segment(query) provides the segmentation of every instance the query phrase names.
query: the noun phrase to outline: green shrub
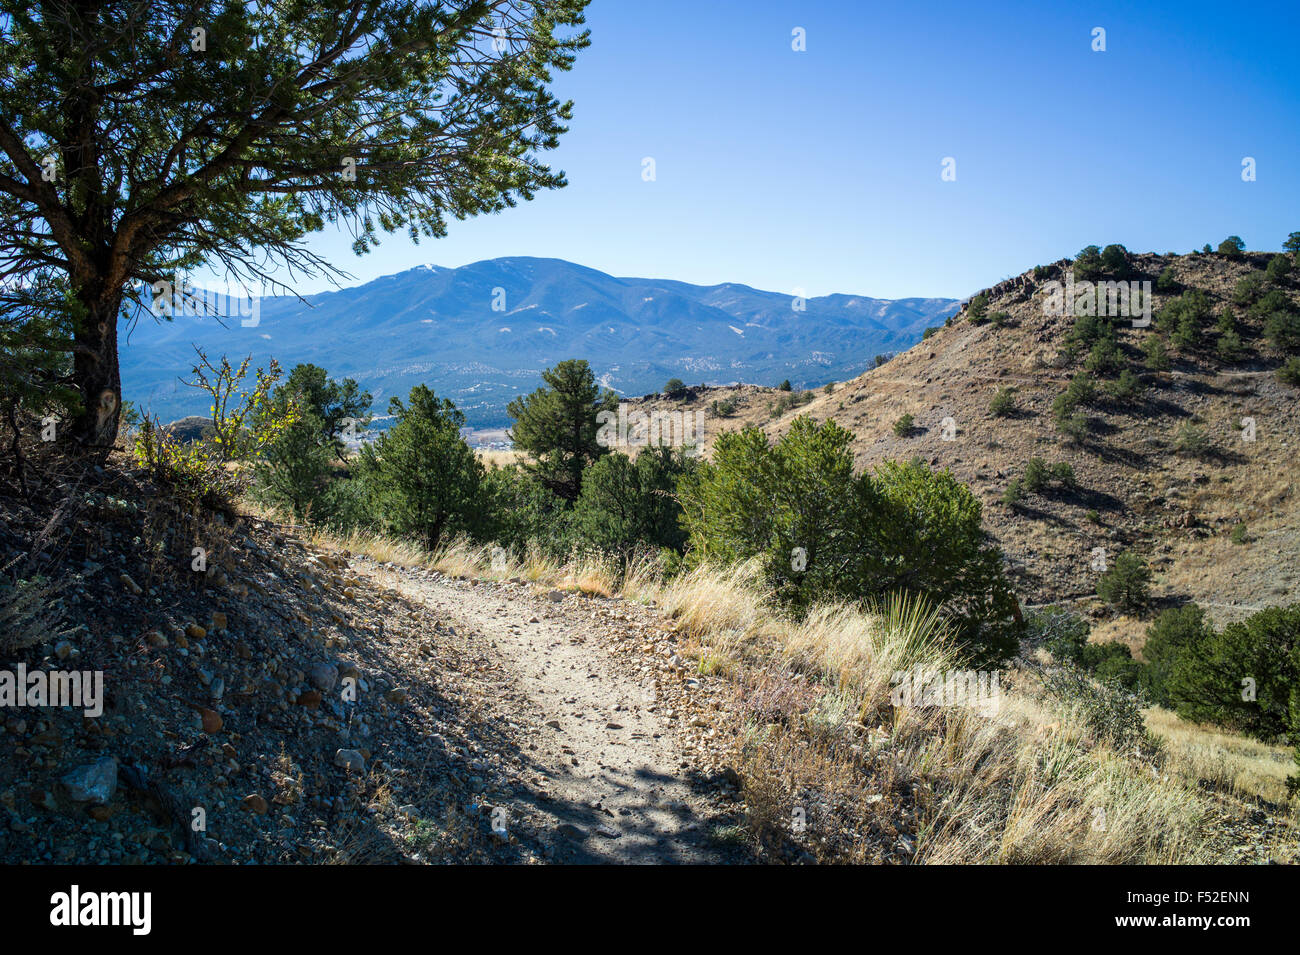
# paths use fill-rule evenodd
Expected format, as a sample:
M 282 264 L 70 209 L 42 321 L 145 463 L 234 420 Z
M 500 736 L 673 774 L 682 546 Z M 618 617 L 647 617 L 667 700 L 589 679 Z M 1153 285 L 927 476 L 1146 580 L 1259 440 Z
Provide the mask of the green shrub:
M 1067 462 L 1060 462 L 1049 466 L 1043 459 L 1035 457 L 1030 460 L 1026 467 L 1022 487 L 1025 492 L 1040 493 L 1054 489 L 1069 489 L 1075 486 L 1076 480 L 1072 466 Z
M 1198 327 L 1210 317 L 1210 301 L 1201 289 L 1189 289 L 1178 297 L 1165 304 L 1154 316 L 1156 327 L 1163 332 L 1172 333 L 1185 323 Z
M 411 388 L 407 405 L 397 398 L 390 399 L 388 411 L 396 423 L 372 443 L 363 446 L 358 461 L 358 474 L 371 491 L 373 514 L 384 529 L 394 535 L 415 539 L 431 551 L 459 534 L 481 535 L 486 521 L 483 466 L 459 432 L 466 419 L 449 399 L 439 399 L 433 391 L 422 384 Z
M 618 452 L 605 456 L 591 466 L 584 478 L 582 493 L 574 509 L 573 519 L 575 532 L 582 542 L 607 553 L 612 552 L 626 560 L 639 551 L 667 548 L 680 553 L 685 549 L 686 533 L 680 523 L 682 510 L 676 494 L 679 480 L 694 469 L 696 461 L 679 448 L 655 447 L 643 449 L 634 459 Z
M 942 328 L 935 326 L 925 328 L 923 332 L 922 341 L 927 340 L 934 335 L 938 333 Z M 877 366 L 884 363 L 878 361 Z
M 1103 249 L 1100 255 L 1100 262 L 1103 273 L 1106 277 L 1119 280 L 1128 278 L 1131 272 L 1127 249 L 1123 245 L 1115 244 L 1110 244 Z
M 785 379 L 777 386 L 777 390 L 788 392 L 792 391 L 792 385 L 789 379 Z
M 1234 304 L 1245 307 L 1254 304 L 1265 292 L 1265 278 L 1263 273 L 1253 272 L 1238 280 L 1233 293 L 1233 300 Z
M 1084 616 L 1059 606 L 1052 606 L 1030 612 L 1026 620 L 1026 645 L 1041 646 L 1051 653 L 1054 661 L 1094 675 L 1099 680 L 1120 686 L 1131 693 L 1143 687 L 1145 674 L 1143 665 L 1134 659 L 1126 645 L 1117 642 L 1089 643 L 1090 624 Z
M 1143 559 L 1135 553 L 1127 551 L 1117 556 L 1112 566 L 1098 580 L 1097 595 L 1108 604 L 1125 611 L 1133 611 L 1145 605 L 1149 598 L 1149 588 L 1151 573 Z
M 1123 367 L 1124 359 L 1112 329 L 1110 334 L 1097 339 L 1084 363 L 1085 369 L 1095 374 L 1106 375 L 1113 374 Z
M 1199 322 L 1193 315 L 1185 314 L 1180 319 L 1177 327 L 1171 335 L 1171 342 L 1181 350 L 1187 351 L 1196 349 L 1201 343 L 1201 331 Z
M 336 524 L 357 519 L 350 504 L 344 507 L 340 496 L 329 497 L 334 476 L 334 463 L 345 461 L 346 439 L 356 437 L 358 428 L 364 428 L 370 421 L 371 394 L 361 391 L 355 380 L 333 381 L 324 369 L 309 363 L 296 366 L 263 407 L 262 415 L 288 415 L 293 408 L 298 408 L 298 418 L 269 442 L 254 466 L 255 481 L 253 496 L 265 503 L 289 509 L 296 520 L 328 521 Z M 336 505 L 348 511 L 348 517 L 336 512 Z
M 1241 337 L 1235 329 L 1230 329 L 1220 334 L 1216 343 L 1216 354 L 1220 360 L 1226 363 L 1234 363 L 1240 361 L 1244 355 L 1245 351 Z
M 800 407 L 814 400 L 814 394 L 810 391 L 798 391 L 800 392 L 783 393 L 775 399 L 769 402 L 768 409 L 769 416 L 775 418 L 792 409 Z
M 1140 377 L 1130 369 L 1125 368 L 1115 380 L 1108 385 L 1106 389 L 1109 395 L 1117 401 L 1128 401 L 1138 396 L 1144 391 L 1144 386 Z
M 1010 322 L 1011 318 L 1010 314 L 1005 311 L 998 311 L 993 313 L 988 317 L 991 324 L 998 328 L 1004 327 Z
M 1074 276 L 1076 281 L 1092 281 L 1104 275 L 1104 266 L 1100 248 L 1095 245 L 1090 245 L 1082 249 L 1075 258 L 1073 265 Z
M 1175 704 L 1169 694 L 1169 681 L 1176 662 L 1189 646 L 1200 644 L 1212 631 L 1202 609 L 1194 603 L 1162 611 L 1147 629 L 1143 652 L 1148 668 L 1147 678 L 1148 692 L 1154 702 L 1171 708 Z
M 1092 432 L 1092 422 L 1088 415 L 1082 412 L 1074 412 L 1060 412 L 1055 415 L 1054 423 L 1058 431 L 1075 442 L 1082 443 L 1086 441 Z
M 1174 443 L 1174 449 L 1177 453 L 1191 457 L 1205 457 L 1211 449 L 1211 444 L 1208 433 L 1204 427 L 1188 420 L 1179 426 L 1175 434 Z
M 324 420 L 312 412 L 307 412 L 272 442 L 257 462 L 254 471 L 256 481 L 252 496 L 265 503 L 288 508 L 295 520 L 304 521 L 310 516 L 317 517 L 316 506 L 328 488 L 332 476 L 333 448 L 321 439 L 326 427 Z
M 1284 284 L 1288 279 L 1294 267 L 1290 256 L 1278 254 L 1271 258 L 1266 269 L 1266 276 L 1269 281 L 1275 284 Z
M 1160 338 L 1153 336 L 1147 339 L 1143 347 L 1145 355 L 1145 367 L 1152 371 L 1166 371 L 1172 366 L 1164 345 Z
M 1243 545 L 1248 542 L 1248 528 L 1246 524 L 1242 523 L 1238 523 L 1233 528 L 1230 535 L 1230 539 L 1233 544 L 1239 545 Z
M 1264 334 L 1278 350 L 1289 352 L 1300 350 L 1300 313 L 1289 310 L 1274 311 L 1265 319 Z
M 494 467 L 486 472 L 483 483 L 485 508 L 491 516 L 491 522 L 484 530 L 483 536 L 492 540 L 509 552 L 521 555 L 526 554 L 530 548 L 538 548 L 553 559 L 562 560 L 570 556 L 577 541 L 572 508 L 566 500 L 553 493 L 536 473 L 514 464 L 503 467 Z
M 663 393 L 670 396 L 674 396 L 686 390 L 686 384 L 679 378 L 674 377 L 669 379 L 665 384 L 663 388 Z
M 1283 365 L 1279 367 L 1276 374 L 1279 381 L 1293 386 L 1300 387 L 1300 356 L 1289 358 Z
M 1077 409 L 1090 403 L 1095 399 L 1095 384 L 1087 372 L 1079 372 L 1071 381 L 1066 390 L 1053 401 L 1053 416 L 1056 427 L 1065 434 L 1077 441 L 1083 441 L 1088 435 L 1091 429 L 1090 419 Z
M 1179 288 L 1179 284 L 1176 279 L 1172 267 L 1167 267 L 1162 270 L 1157 279 L 1155 287 L 1157 292 L 1164 294 L 1169 294 L 1175 291 Z
M 1245 242 L 1239 237 L 1234 235 L 1228 237 L 1220 243 L 1217 249 L 1218 254 L 1223 255 L 1231 259 L 1235 259 L 1240 258 L 1245 249 Z
M 826 598 L 862 601 L 905 590 L 939 607 L 972 657 L 984 661 L 1002 659 L 1014 650 L 1019 633 L 1014 604 L 997 549 L 989 545 L 982 529 L 980 501 L 947 472 L 932 472 L 923 463 L 885 463 L 872 472 L 854 476 L 851 434 L 829 421 L 819 425 L 801 416 L 775 444 L 757 429 L 719 435 L 710 461 L 681 486 L 684 520 L 690 533 L 689 563 L 709 560 L 724 564 L 756 557 L 776 598 L 796 609 Z M 798 571 L 791 561 L 796 548 L 802 548 L 805 561 Z
M 1044 689 L 1066 707 L 1072 714 L 1097 740 L 1108 743 L 1116 751 L 1130 753 L 1144 744 L 1151 746 L 1145 726 L 1142 698 L 1114 682 L 1095 679 L 1078 667 L 1068 665 L 1051 670 L 1044 679 Z
M 967 314 L 972 324 L 979 325 L 987 321 L 987 312 L 989 301 L 987 295 L 981 292 L 970 300 L 967 306 Z
M 1261 322 L 1265 321 L 1272 314 L 1278 312 L 1290 312 L 1296 309 L 1290 298 L 1285 292 L 1279 289 L 1270 289 L 1258 298 L 1248 309 L 1250 315 Z
M 1024 499 L 1025 493 L 1024 482 L 1022 478 L 1015 478 L 1008 485 L 1003 494 L 1001 499 L 1002 503 L 1010 506 L 1014 506 Z
M 145 416 L 133 440 L 133 457 L 158 483 L 168 487 L 183 501 L 223 510 L 228 509 L 244 490 L 244 482 L 236 471 L 228 469 L 219 448 L 207 441 L 181 442 L 152 416 Z
M 1194 629 L 1189 622 L 1164 646 L 1158 645 L 1151 650 L 1163 673 L 1162 694 L 1184 718 L 1226 726 L 1268 742 L 1300 743 L 1300 618 L 1300 603 L 1287 608 L 1275 607 L 1257 612 L 1243 622 L 1233 623 L 1216 632 L 1206 624 Z
M 710 410 L 712 414 L 718 417 L 729 417 L 735 414 L 739 404 L 735 398 L 730 396 L 722 399 L 714 399 L 710 405 Z
M 914 417 L 909 413 L 905 413 L 896 420 L 893 425 L 893 431 L 896 436 L 903 437 L 910 435 L 914 428 Z
M 1012 415 L 1017 410 L 1014 397 L 1015 389 L 1010 387 L 1003 387 L 998 389 L 990 403 L 990 413 L 996 417 L 1006 417 Z

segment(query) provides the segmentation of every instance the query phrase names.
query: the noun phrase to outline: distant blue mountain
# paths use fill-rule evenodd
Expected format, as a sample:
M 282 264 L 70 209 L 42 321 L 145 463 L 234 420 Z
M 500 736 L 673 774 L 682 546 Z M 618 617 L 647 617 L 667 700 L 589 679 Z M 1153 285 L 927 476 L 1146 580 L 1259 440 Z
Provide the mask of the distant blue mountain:
M 165 322 L 145 315 L 123 339 L 122 371 L 125 396 L 166 420 L 207 411 L 200 393 L 178 383 L 178 376 L 188 373 L 196 343 L 214 358 L 224 353 L 234 360 L 252 353 L 254 367 L 276 357 L 286 370 L 303 361 L 321 365 L 335 378 L 352 377 L 375 395 L 375 413 L 383 414 L 391 396 L 402 396 L 421 382 L 456 402 L 475 428 L 507 425 L 506 404 L 514 397 L 538 387 L 542 370 L 566 358 L 586 358 L 602 382 L 625 396 L 655 392 L 671 377 L 693 384 L 776 383 L 787 377 L 799 388 L 860 375 L 879 353 L 906 349 L 959 306 L 957 300 L 926 298 L 891 300 L 840 294 L 807 299 L 804 311 L 794 310 L 792 296 L 738 285 L 698 286 L 675 281 L 616 277 L 559 259 L 511 257 L 484 261 L 453 269 L 425 265 L 355 287 L 299 298 L 262 298 L 256 327 L 244 327 L 239 318 L 180 317 Z

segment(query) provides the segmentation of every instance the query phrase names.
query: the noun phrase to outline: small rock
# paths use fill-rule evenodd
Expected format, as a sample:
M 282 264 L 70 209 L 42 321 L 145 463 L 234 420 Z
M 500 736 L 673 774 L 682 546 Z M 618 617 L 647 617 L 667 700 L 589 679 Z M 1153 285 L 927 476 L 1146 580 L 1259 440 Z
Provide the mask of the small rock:
M 141 595 L 143 592 L 142 588 L 128 575 L 124 573 L 119 576 L 119 581 L 124 587 L 127 590 L 134 595 Z
M 587 834 L 584 830 L 577 826 L 570 823 L 561 823 L 555 828 L 558 834 L 570 839 L 579 840 L 585 839 Z
M 228 625 L 226 613 L 214 611 L 212 614 L 211 629 L 214 632 L 220 632 L 226 630 Z
M 169 646 L 169 642 L 166 637 L 157 630 L 147 632 L 145 639 L 149 646 L 160 648 Z
M 221 730 L 224 723 L 222 716 L 214 710 L 206 708 L 199 708 L 199 713 L 203 732 L 213 734 Z
M 548 599 L 552 602 L 559 602 L 563 600 L 565 595 L 563 591 L 559 590 L 553 590 L 548 593 Z
M 207 634 L 207 630 L 193 623 L 189 623 L 185 628 L 185 634 L 188 638 L 198 640 L 205 638 Z
M 616 839 L 621 838 L 621 832 L 613 827 L 606 825 L 599 825 L 595 831 L 601 836 L 612 839 Z
M 297 696 L 296 703 L 299 705 L 308 707 L 313 709 L 319 707 L 323 698 L 322 693 L 318 690 L 313 689 L 305 691 Z
M 245 809 L 257 815 L 265 815 L 269 809 L 268 804 L 264 797 L 257 793 L 253 793 L 244 797 L 241 804 Z
M 76 768 L 62 777 L 61 781 L 68 793 L 69 798 L 76 802 L 88 802 L 96 804 L 105 804 L 112 798 L 117 786 L 117 764 L 115 758 L 108 756 Z
M 363 772 L 365 767 L 365 758 L 362 753 L 357 750 L 340 748 L 336 752 L 334 758 L 334 764 L 339 767 L 351 771 Z
M 408 692 L 403 688 L 394 688 L 385 693 L 385 698 L 391 703 L 399 705 L 405 703 L 408 698 Z
M 324 693 L 332 690 L 339 680 L 339 669 L 332 664 L 321 662 L 312 665 L 309 672 L 309 678 L 312 684 Z

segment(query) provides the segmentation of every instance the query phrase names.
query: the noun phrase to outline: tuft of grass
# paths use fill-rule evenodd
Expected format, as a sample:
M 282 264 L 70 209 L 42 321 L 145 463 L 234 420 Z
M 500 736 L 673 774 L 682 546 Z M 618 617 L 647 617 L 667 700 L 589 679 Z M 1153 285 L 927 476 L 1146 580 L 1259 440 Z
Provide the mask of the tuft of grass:
M 1048 691 L 1031 662 L 1003 672 L 995 713 L 961 707 L 892 705 L 891 692 L 898 675 L 917 670 L 942 673 L 961 667 L 947 629 L 932 608 L 899 595 L 868 609 L 842 604 L 816 605 L 798 621 L 777 614 L 750 564 L 724 568 L 701 566 L 662 585 L 659 601 L 710 656 L 732 658 L 725 672 L 740 684 L 751 723 L 737 743 L 750 829 L 764 845 L 798 844 L 825 861 L 914 861 L 934 863 L 1153 863 L 1206 861 L 1198 834 L 1203 806 L 1193 786 L 1179 778 L 1154 775 L 1151 764 L 1075 718 L 1073 704 Z M 838 840 L 826 831 L 909 832 L 897 845 L 860 838 Z M 808 836 L 792 836 L 790 820 L 797 814 L 808 818 Z M 834 820 L 819 819 L 820 805 Z

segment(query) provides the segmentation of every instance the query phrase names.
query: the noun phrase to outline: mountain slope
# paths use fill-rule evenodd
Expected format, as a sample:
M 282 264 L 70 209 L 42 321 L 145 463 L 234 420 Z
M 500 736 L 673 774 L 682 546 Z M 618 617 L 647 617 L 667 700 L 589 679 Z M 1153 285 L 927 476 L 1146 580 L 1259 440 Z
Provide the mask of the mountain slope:
M 1168 267 L 1180 289 L 1155 296 L 1156 312 L 1187 287 L 1204 290 L 1214 315 L 1233 313 L 1246 347 L 1242 360 L 1227 364 L 1216 356 L 1214 321 L 1204 323 L 1202 349 L 1169 348 L 1172 368 L 1157 373 L 1144 369 L 1141 347 L 1150 336 L 1170 337 L 1156 328 L 1117 327 L 1125 365 L 1142 376 L 1147 389 L 1132 400 L 1111 399 L 1102 390 L 1115 376 L 1098 376 L 1099 400 L 1086 409 L 1093 433 L 1081 444 L 1065 436 L 1053 424 L 1052 402 L 1081 367 L 1080 359 L 1062 363 L 1058 354 L 1074 318 L 1043 314 L 1048 282 L 1063 281 L 1065 262 L 1018 276 L 988 290 L 988 313 L 1007 312 L 1007 325 L 972 324 L 968 308 L 938 333 L 893 360 L 826 393 L 818 389 L 807 404 L 762 422 L 771 435 L 781 434 L 799 413 L 832 419 L 856 434 L 854 449 L 859 467 L 918 456 L 969 484 L 984 504 L 985 524 L 1007 554 L 1023 600 L 1031 604 L 1094 595 L 1099 572 L 1092 568 L 1097 548 L 1104 548 L 1109 562 L 1125 548 L 1145 555 L 1155 573 L 1152 591 L 1157 601 L 1195 599 L 1221 618 L 1237 618 L 1255 608 L 1300 600 L 1300 499 L 1295 490 L 1300 471 L 1295 460 L 1300 428 L 1296 389 L 1275 378 L 1280 355 L 1262 340 L 1260 323 L 1232 300 L 1237 280 L 1262 269 L 1270 257 L 1256 253 L 1234 262 L 1217 256 L 1134 255 L 1131 265 L 1152 283 Z M 1032 494 L 1013 506 L 1002 503 L 1003 493 L 1033 457 L 1072 465 L 1078 489 Z M 1189 422 L 1203 428 L 1210 448 L 1199 456 L 1178 451 L 1178 430 Z M 706 418 L 706 439 L 754 420 L 752 414 Z M 1120 618 L 1101 625 L 1100 632 L 1138 642 L 1141 623 Z M 995 417 L 989 403 L 1000 387 L 1015 388 L 1016 413 Z M 914 416 L 914 429 L 902 437 L 893 426 L 904 413 Z M 1255 441 L 1243 440 L 1242 418 L 1255 418 Z M 1246 524 L 1244 544 L 1231 541 L 1236 525 Z M 945 418 L 953 418 L 953 440 L 943 440 Z M 1293 282 L 1282 289 L 1294 304 L 1300 299 Z
M 351 288 L 297 299 L 263 299 L 255 327 L 244 327 L 239 320 L 187 317 L 159 323 L 146 315 L 132 331 L 122 359 L 125 397 L 144 404 L 165 420 L 204 409 L 198 393 L 177 384 L 176 375 L 189 369 L 194 342 L 212 354 L 253 355 L 255 366 L 274 356 L 287 368 L 304 360 L 323 366 L 335 377 L 353 377 L 375 394 L 377 412 L 416 383 L 427 383 L 462 407 L 472 425 L 481 427 L 506 424 L 504 406 L 514 397 L 537 386 L 539 373 L 560 359 L 585 357 L 605 384 L 626 395 L 656 391 L 671 377 L 718 383 L 746 380 L 816 384 L 857 374 L 879 353 L 904 348 L 919 340 L 924 329 L 956 310 L 955 300 L 918 298 L 893 301 L 844 294 L 807 299 L 805 310 L 795 311 L 791 295 L 731 284 L 704 287 L 667 280 L 620 278 L 560 260 L 521 257 L 493 259 L 454 269 L 424 266 Z

